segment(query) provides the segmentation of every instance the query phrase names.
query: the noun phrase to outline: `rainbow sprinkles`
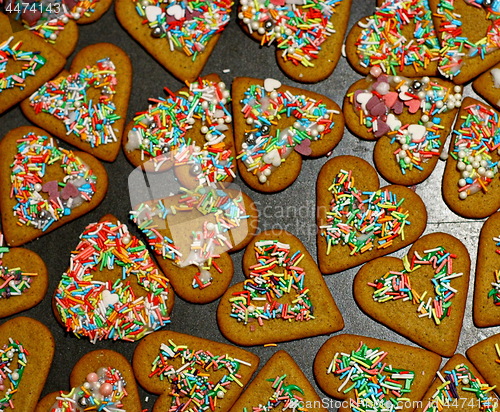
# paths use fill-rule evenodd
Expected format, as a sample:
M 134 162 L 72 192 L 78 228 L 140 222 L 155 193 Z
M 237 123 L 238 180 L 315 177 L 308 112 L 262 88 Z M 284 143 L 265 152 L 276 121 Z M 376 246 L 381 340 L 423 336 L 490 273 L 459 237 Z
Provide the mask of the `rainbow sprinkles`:
M 284 374 L 285 375 L 278 376 L 274 379 L 267 379 L 268 382 L 271 382 L 271 386 L 274 391 L 265 404 L 261 404 L 257 407 L 252 407 L 252 412 L 269 412 L 277 408 L 281 410 L 289 410 L 292 412 L 307 412 L 310 410 L 304 407 L 304 400 L 299 394 L 304 395 L 303 389 L 296 385 L 292 384 L 285 385 L 285 381 L 288 375 Z M 242 412 L 250 412 L 245 406 Z
M 9 343 L 3 346 L 0 350 L 0 391 L 4 392 L 0 400 L 0 412 L 12 410 L 16 407 L 13 400 L 21 382 L 24 371 L 27 364 L 29 354 L 20 342 L 9 338 Z M 17 357 L 16 361 L 13 360 Z
M 488 294 L 488 298 L 492 298 L 495 306 L 500 306 L 500 268 L 494 271 L 494 282 L 492 282 L 492 288 Z M 493 240 L 496 244 L 496 247 L 499 247 L 496 251 L 496 253 L 500 255 L 500 240 L 500 236 L 498 237 L 493 238 Z

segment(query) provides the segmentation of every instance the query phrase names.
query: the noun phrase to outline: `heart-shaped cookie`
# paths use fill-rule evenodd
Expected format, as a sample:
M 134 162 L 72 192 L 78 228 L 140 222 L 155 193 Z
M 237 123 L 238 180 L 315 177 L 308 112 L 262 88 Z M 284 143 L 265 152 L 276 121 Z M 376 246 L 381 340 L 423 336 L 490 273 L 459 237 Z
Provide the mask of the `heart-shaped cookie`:
M 18 31 L 13 33 L 9 18 L 0 12 L 0 110 L 0 114 L 26 98 L 45 82 L 53 77 L 62 70 L 66 61 L 62 55 L 39 38 L 26 30 Z
M 29 120 L 69 143 L 105 161 L 115 161 L 121 146 L 121 141 L 131 89 L 132 67 L 128 56 L 121 48 L 109 43 L 98 43 L 81 49 L 73 60 L 69 73 L 64 72 L 57 78 L 45 84 L 21 104 L 21 108 Z
M 38 254 L 27 249 L 21 248 L 9 248 L 4 243 L 4 236 L 0 232 L 0 318 L 6 317 L 16 313 L 21 312 L 37 305 L 44 297 L 47 291 L 48 285 L 48 272 L 45 263 Z
M 403 186 L 392 185 L 380 188 L 379 178 L 374 168 L 362 159 L 351 156 L 339 156 L 329 160 L 322 168 L 317 179 L 317 223 L 319 227 L 317 239 L 319 268 L 323 274 L 337 273 L 373 259 L 393 252 L 414 242 L 423 232 L 427 223 L 427 214 L 425 206 L 420 197 L 413 191 Z
M 0 325 L 0 410 L 34 411 L 48 375 L 54 354 L 55 346 L 53 337 L 49 329 L 36 320 L 25 317 L 16 317 Z
M 88 225 L 80 237 L 80 241 L 71 255 L 69 268 L 63 275 L 54 293 L 53 306 L 56 317 L 66 330 L 80 337 L 88 337 L 92 343 L 105 339 L 135 341 L 169 323 L 174 299 L 168 280 L 159 269 L 147 249 L 144 243 L 130 233 L 126 225 L 122 224 L 111 215 L 105 215 L 100 222 Z
M 500 6 L 497 1 L 453 0 L 428 0 L 433 14 L 434 25 L 441 44 L 441 55 L 439 63 L 439 70 L 441 74 L 459 84 L 464 84 L 500 61 L 500 21 L 498 17 Z
M 3 231 L 7 244 L 11 246 L 18 246 L 53 230 L 95 208 L 104 199 L 108 183 L 107 174 L 101 163 L 91 155 L 81 152 L 72 152 L 58 146 L 57 141 L 41 129 L 29 126 L 14 129 L 4 136 L 0 143 L 0 158 L 5 159 L 0 165 L 0 205 Z
M 247 184 L 256 190 L 264 192 L 274 192 L 282 190 L 292 184 L 300 173 L 303 156 L 317 157 L 325 155 L 333 149 L 343 137 L 344 121 L 339 106 L 333 101 L 322 95 L 305 90 L 282 85 L 271 79 L 235 78 L 232 85 L 235 144 L 238 155 L 238 167 L 240 174 Z
M 131 212 L 131 218 L 146 237 L 149 245 L 158 257 L 159 265 L 169 278 L 176 293 L 185 300 L 196 303 L 208 303 L 220 297 L 228 288 L 234 272 L 233 263 L 227 252 L 233 252 L 241 249 L 249 243 L 258 228 L 258 212 L 254 203 L 246 194 L 234 189 L 218 189 L 202 187 L 200 191 L 188 191 L 184 190 L 185 194 L 177 195 L 142 203 Z
M 235 412 L 240 412 L 245 410 L 250 411 L 257 409 L 265 411 L 270 411 L 274 409 L 308 410 L 321 411 L 326 412 L 327 408 L 315 406 L 323 404 L 320 398 L 307 378 L 291 356 L 282 349 L 274 354 L 262 368 L 233 406 L 230 411 Z
M 182 81 L 195 81 L 202 71 L 230 18 L 231 8 L 233 4 L 232 0 L 201 1 L 185 0 L 177 0 L 166 3 L 158 0 L 141 1 L 137 0 L 117 0 L 115 7 L 116 16 L 126 31 L 137 41 L 164 67 L 174 76 Z
M 487 327 L 500 325 L 500 212 L 497 212 L 488 218 L 481 229 L 477 253 L 473 307 L 473 311 L 474 323 L 479 327 Z
M 449 150 L 450 155 L 447 160 L 442 185 L 443 198 L 452 211 L 461 216 L 472 218 L 483 218 L 491 215 L 500 208 L 500 184 L 498 164 L 500 157 L 500 128 L 498 128 L 498 119 L 499 113 L 487 105 L 467 96 L 464 100 L 454 128 Z
M 497 387 L 494 389 L 500 397 L 500 334 L 496 334 L 479 342 L 468 349 L 466 353 L 467 357 L 474 365 L 490 385 Z
M 343 319 L 314 260 L 300 240 L 288 232 L 280 230 L 269 230 L 258 234 L 248 246 L 243 257 L 243 272 L 248 279 L 230 287 L 221 300 L 217 312 L 217 322 L 223 335 L 238 345 L 249 346 L 286 341 L 336 332 L 344 327 Z
M 69 393 L 59 392 L 51 393 L 42 398 L 36 407 L 35 412 L 45 412 L 50 411 L 69 412 L 74 410 L 76 404 L 80 408 L 93 406 L 95 410 L 126 411 L 141 411 L 141 404 L 137 386 L 131 365 L 125 357 L 116 351 L 103 349 L 90 352 L 84 355 L 75 365 L 70 375 L 70 385 L 72 389 Z
M 314 375 L 321 389 L 332 397 L 343 400 L 339 411 L 364 410 L 384 410 L 393 412 L 399 410 L 409 412 L 414 410 L 414 402 L 419 401 L 432 381 L 441 361 L 441 357 L 434 353 L 413 347 L 382 340 L 355 335 L 343 335 L 335 336 L 326 341 L 317 353 L 314 363 Z
M 263 45 L 276 45 L 276 56 L 278 65 L 288 77 L 296 81 L 307 83 L 314 83 L 325 79 L 333 72 L 340 57 L 344 36 L 346 31 L 351 7 L 351 0 L 306 0 L 302 1 L 288 0 L 259 1 L 241 0 L 238 12 L 238 19 L 243 29 L 249 36 Z
M 151 172 L 167 170 L 175 165 L 175 175 L 185 187 L 195 188 L 201 184 L 205 186 L 232 181 L 234 177 L 234 158 L 232 118 L 229 112 L 230 93 L 218 75 L 212 74 L 191 83 L 174 94 L 167 89 L 169 96 L 165 99 L 150 99 L 151 103 L 147 110 L 136 114 L 134 120 L 127 125 L 123 142 L 124 154 L 135 167 L 142 166 L 144 170 Z
M 227 412 L 238 398 L 258 366 L 260 360 L 256 355 L 234 346 L 179 333 L 170 331 L 160 331 L 148 336 L 138 344 L 135 350 L 132 363 L 136 379 L 143 388 L 152 393 L 160 395 L 155 404 L 153 411 L 180 410 L 195 404 L 199 410 L 216 410 L 222 412 Z
M 368 77 L 354 83 L 348 90 L 344 99 L 343 110 L 348 129 L 360 138 L 368 140 L 377 140 L 374 151 L 374 160 L 376 168 L 384 178 L 394 183 L 408 186 L 420 183 L 430 175 L 435 167 L 453 123 L 462 99 L 462 88 L 442 79 L 425 77 L 414 79 L 383 74 L 379 66 L 373 66 Z
M 466 248 L 456 237 L 443 233 L 432 233 L 422 237 L 415 242 L 403 260 L 391 257 L 381 257 L 365 264 L 356 275 L 353 287 L 356 301 L 363 311 L 376 320 L 418 344 L 443 356 L 452 356 L 458 344 L 464 315 L 469 283 L 470 259 Z
M 498 110 L 500 109 L 500 63 L 495 65 L 492 69 L 486 71 L 481 75 L 474 80 L 472 84 L 474 91 L 486 100 L 490 104 Z
M 372 66 L 380 66 L 385 73 L 402 75 L 411 77 L 420 76 L 434 76 L 438 74 L 437 70 L 440 48 L 440 44 L 435 32 L 428 0 L 378 0 L 374 14 L 362 19 L 353 26 L 346 39 L 346 57 L 353 68 L 363 74 L 368 74 Z
M 475 411 L 494 412 L 498 410 L 499 400 L 492 391 L 493 386 L 483 378 L 473 365 L 462 354 L 456 354 L 451 358 L 437 374 L 436 378 L 423 397 L 421 405 L 414 411 L 419 412 L 432 412 L 457 410 L 464 411 Z

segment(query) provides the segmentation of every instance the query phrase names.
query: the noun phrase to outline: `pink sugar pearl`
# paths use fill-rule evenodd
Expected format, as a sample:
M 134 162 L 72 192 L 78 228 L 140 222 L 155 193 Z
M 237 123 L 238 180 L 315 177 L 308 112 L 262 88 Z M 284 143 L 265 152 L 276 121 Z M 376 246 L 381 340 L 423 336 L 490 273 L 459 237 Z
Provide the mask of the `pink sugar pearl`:
M 102 384 L 99 390 L 100 394 L 104 396 L 108 396 L 112 394 L 113 390 L 113 386 L 109 383 L 106 383 Z
M 88 382 L 93 383 L 98 381 L 98 376 L 97 374 L 92 372 L 93 373 L 89 373 L 86 378 Z
M 376 78 L 380 76 L 382 72 L 381 68 L 378 66 L 373 66 L 370 70 L 370 74 Z

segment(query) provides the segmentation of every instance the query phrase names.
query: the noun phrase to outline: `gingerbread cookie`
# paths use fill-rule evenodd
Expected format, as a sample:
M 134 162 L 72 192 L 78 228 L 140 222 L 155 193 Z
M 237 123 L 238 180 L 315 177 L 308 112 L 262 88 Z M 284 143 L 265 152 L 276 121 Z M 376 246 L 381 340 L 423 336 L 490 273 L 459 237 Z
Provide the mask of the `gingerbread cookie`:
M 481 230 L 477 254 L 473 308 L 473 316 L 475 325 L 479 327 L 487 327 L 500 325 L 500 212 L 497 212 L 488 218 Z
M 254 203 L 246 194 L 233 188 L 217 188 L 209 186 L 200 186 L 195 190 L 180 189 L 181 194 L 141 203 L 131 211 L 131 218 L 146 237 L 149 245 L 154 251 L 158 258 L 159 265 L 169 278 L 176 293 L 185 300 L 195 303 L 208 303 L 220 297 L 228 288 L 234 272 L 232 260 L 228 253 L 242 249 L 250 242 L 258 227 L 258 212 Z
M 33 307 L 40 303 L 47 291 L 48 285 L 48 272 L 45 263 L 38 254 L 27 249 L 21 248 L 10 248 L 4 244 L 4 236 L 0 232 L 0 318 L 6 317 Z
M 0 114 L 26 98 L 45 82 L 52 78 L 63 69 L 66 61 L 62 55 L 39 38 L 26 30 L 18 31 L 14 33 L 8 17 L 1 13 L 0 15 Z
M 487 382 L 483 378 L 472 364 L 462 354 L 456 354 L 451 358 L 437 374 L 436 378 L 425 394 L 422 400 L 422 406 L 417 408 L 416 412 L 432 412 L 471 411 L 494 412 L 498 410 L 499 404 L 499 400 L 492 391 L 493 387 Z
M 479 342 L 467 350 L 466 354 L 468 358 L 474 365 L 489 384 L 495 387 L 495 392 L 500 396 L 500 334 L 497 334 Z
M 319 227 L 317 238 L 319 268 L 323 274 L 337 273 L 373 259 L 396 251 L 414 242 L 423 232 L 427 223 L 427 214 L 425 206 L 420 197 L 413 191 L 403 186 L 392 185 L 381 188 L 378 176 L 374 168 L 364 160 L 351 156 L 339 156 L 329 160 L 322 168 L 317 179 L 317 223 Z
M 496 64 L 492 69 L 486 71 L 481 75 L 473 81 L 472 85 L 475 92 L 485 99 L 489 103 L 498 110 L 500 107 L 500 64 Z
M 69 267 L 62 277 L 54 293 L 53 307 L 56 317 L 66 330 L 80 337 L 88 337 L 92 343 L 102 339 L 136 341 L 148 334 L 170 323 L 170 315 L 174 302 L 174 297 L 168 280 L 157 266 L 143 242 L 130 233 L 126 225 L 121 223 L 112 215 L 106 215 L 99 222 L 88 225 L 80 237 L 80 241 L 71 255 Z
M 50 370 L 55 348 L 54 339 L 48 328 L 36 320 L 26 317 L 16 317 L 0 325 L 0 410 L 34 411 Z
M 238 398 L 258 366 L 259 358 L 255 355 L 237 347 L 171 331 L 160 331 L 148 336 L 138 344 L 135 350 L 132 364 L 136 378 L 140 385 L 149 392 L 160 395 L 153 408 L 153 412 L 187 408 L 196 404 L 199 410 L 216 410 L 222 412 L 227 412 Z
M 97 350 L 85 354 L 75 365 L 70 376 L 70 385 L 72 389 L 69 393 L 59 392 L 51 393 L 42 398 L 36 407 L 35 412 L 69 412 L 81 410 L 92 406 L 94 410 L 125 411 L 141 411 L 141 403 L 132 368 L 127 359 L 117 352 L 110 350 Z
M 402 260 L 392 257 L 381 257 L 365 264 L 358 273 L 354 281 L 354 297 L 363 311 L 378 321 L 420 345 L 441 355 L 449 357 L 453 355 L 458 344 L 465 310 L 469 282 L 470 260 L 467 249 L 456 237 L 443 233 L 432 233 L 422 237 L 415 242 L 406 256 Z
M 355 70 L 367 76 L 372 66 L 380 66 L 384 73 L 411 77 L 422 76 L 437 76 L 440 44 L 435 31 L 430 8 L 427 0 L 378 0 L 374 14 L 362 19 L 353 26 L 346 39 L 346 57 Z
M 63 72 L 58 78 L 46 83 L 21 104 L 22 111 L 31 121 L 63 140 L 105 161 L 115 161 L 121 146 L 121 140 L 131 91 L 132 67 L 128 56 L 121 48 L 109 43 L 98 43 L 81 49 L 73 60 L 69 72 Z
M 462 99 L 462 88 L 442 79 L 425 77 L 412 79 L 403 77 L 383 74 L 380 66 L 373 66 L 367 78 L 356 82 L 349 89 L 344 99 L 343 110 L 348 129 L 354 134 L 365 140 L 377 140 L 374 151 L 374 162 L 377 169 L 386 180 L 407 186 L 417 184 L 426 179 L 433 171 L 449 134 Z
M 439 70 L 441 74 L 459 84 L 464 84 L 500 61 L 500 21 L 498 17 L 500 10 L 500 2 L 488 0 L 429 0 L 435 28 L 441 44 L 441 54 L 439 64 Z
M 246 280 L 229 288 L 220 301 L 217 313 L 217 319 L 220 330 L 225 337 L 239 345 L 248 346 L 287 341 L 336 332 L 344 327 L 343 319 L 314 260 L 300 240 L 288 232 L 275 229 L 259 233 L 248 246 L 243 257 L 242 265 Z
M 193 82 L 201 73 L 229 20 L 233 1 L 229 0 L 204 1 L 178 0 L 166 3 L 159 0 L 117 0 L 115 7 L 116 16 L 125 30 L 139 43 L 164 67 L 179 80 Z
M 238 154 L 238 167 L 240 174 L 247 184 L 255 190 L 266 192 L 277 192 L 291 185 L 299 175 L 302 163 L 302 157 L 318 157 L 328 154 L 339 142 L 344 132 L 344 121 L 339 107 L 336 103 L 325 96 L 305 90 L 282 85 L 279 81 L 272 79 L 235 78 L 233 82 L 233 109 L 236 150 Z
M 0 205 L 3 231 L 7 245 L 18 246 L 37 238 L 88 212 L 98 206 L 106 194 L 108 183 L 107 173 L 101 163 L 91 155 L 81 152 L 73 152 L 59 147 L 56 140 L 43 130 L 32 126 L 24 126 L 12 130 L 0 140 L 0 158 L 6 160 L 0 163 Z
M 274 409 L 282 410 L 321 411 L 326 412 L 327 409 L 317 405 L 322 405 L 322 401 L 300 368 L 286 351 L 280 350 L 274 354 L 259 372 L 230 410 L 232 412 L 253 411 L 257 409 L 266 411 L 270 411 Z
M 292 0 L 269 2 L 242 0 L 238 10 L 238 19 L 243 29 L 249 36 L 262 45 L 276 45 L 276 57 L 278 65 L 287 76 L 296 81 L 306 83 L 315 83 L 325 79 L 331 75 L 337 64 L 341 54 L 342 45 L 347 28 L 352 0 L 306 0 L 299 2 Z
M 464 100 L 454 128 L 450 144 L 449 153 L 445 169 L 442 186 L 443 198 L 452 211 L 467 218 L 483 218 L 491 215 L 500 208 L 500 185 L 498 165 L 500 158 L 497 126 L 499 113 L 489 106 L 467 96 Z
M 392 412 L 397 410 L 406 411 L 413 411 L 415 402 L 420 400 L 431 383 L 442 359 L 434 353 L 409 346 L 372 338 L 354 335 L 337 335 L 326 341 L 317 353 L 314 363 L 314 374 L 320 388 L 329 395 L 335 398 L 343 400 L 340 411 L 354 410 L 359 411 L 384 410 Z

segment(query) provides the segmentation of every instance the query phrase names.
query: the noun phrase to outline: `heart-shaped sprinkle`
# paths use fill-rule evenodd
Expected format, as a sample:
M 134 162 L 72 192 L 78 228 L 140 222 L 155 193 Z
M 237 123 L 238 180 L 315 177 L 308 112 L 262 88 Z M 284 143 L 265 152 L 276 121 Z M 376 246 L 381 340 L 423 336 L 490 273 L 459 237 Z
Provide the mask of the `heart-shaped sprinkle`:
M 399 90 L 399 99 L 403 101 L 407 101 L 413 99 L 413 97 L 409 95 L 409 86 L 407 85 L 402 85 Z
M 378 96 L 371 94 L 371 97 L 366 104 L 366 110 L 369 112 L 376 106 L 380 104 L 382 102 L 380 98 Z
M 14 409 L 14 398 L 22 379 L 24 371 L 29 361 L 29 354 L 24 348 L 22 343 L 10 338 L 9 339 L 9 343 L 3 346 L 0 350 L 0 390 L 4 393 L 0 401 L 0 410 Z
M 162 13 L 162 9 L 159 7 L 151 5 L 150 5 L 145 8 L 145 15 L 149 22 L 156 22 L 158 18 L 159 17 L 160 17 Z
M 387 114 L 387 107 L 384 102 L 380 101 L 369 110 L 369 114 L 372 116 L 379 117 L 383 116 Z
M 425 126 L 416 124 L 412 124 L 408 127 L 408 131 L 410 135 L 411 141 L 418 144 L 423 142 L 427 133 L 427 130 Z
M 119 295 L 115 293 L 112 293 L 108 290 L 103 290 L 101 294 L 101 298 L 104 305 L 107 306 L 113 306 L 117 303 L 119 302 Z
M 391 130 L 390 126 L 385 122 L 379 119 L 377 119 L 377 120 L 373 122 L 373 128 L 374 136 L 378 138 L 383 136 L 390 132 Z
M 394 114 L 390 113 L 387 117 L 386 122 L 391 131 L 399 130 L 401 128 L 402 124 L 403 123 L 399 120 L 397 118 Z
M 59 197 L 60 195 L 59 190 L 59 186 L 57 181 L 50 181 L 42 185 L 42 192 L 48 193 L 50 201 L 56 201 Z
M 265 91 L 269 93 L 280 88 L 282 86 L 281 82 L 275 79 L 270 78 L 266 78 L 264 81 L 264 87 Z
M 63 200 L 67 200 L 71 198 L 76 198 L 78 197 L 80 193 L 78 189 L 72 184 L 71 183 L 67 183 L 61 192 L 61 196 Z
M 388 107 L 391 108 L 393 107 L 398 99 L 398 93 L 394 92 L 390 92 L 388 93 L 382 97 Z
M 367 106 L 368 102 L 372 99 L 373 95 L 371 92 L 360 92 L 356 97 L 356 102 L 360 104 L 363 111 L 367 112 Z
M 421 101 L 417 99 L 412 99 L 414 100 L 405 101 L 405 105 L 408 106 L 409 110 L 409 111 L 411 114 L 415 114 L 421 107 L 422 102 Z
M 185 15 L 185 9 L 178 4 L 173 4 L 168 7 L 167 9 L 167 13 L 168 15 L 173 17 L 177 20 L 178 20 L 182 19 Z
M 308 156 L 312 153 L 312 149 L 310 147 L 310 140 L 306 139 L 305 140 L 300 143 L 300 144 L 295 146 L 294 149 L 300 154 L 304 156 Z

